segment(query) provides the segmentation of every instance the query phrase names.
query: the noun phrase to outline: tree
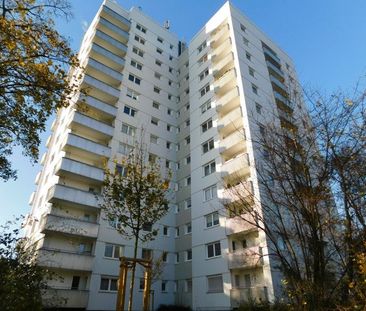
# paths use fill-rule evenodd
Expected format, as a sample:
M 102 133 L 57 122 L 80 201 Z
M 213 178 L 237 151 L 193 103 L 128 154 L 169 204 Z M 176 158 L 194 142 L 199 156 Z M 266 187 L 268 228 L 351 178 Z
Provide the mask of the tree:
M 283 274 L 283 284 L 290 301 L 296 310 L 326 310 L 337 305 L 347 305 L 350 297 L 359 299 L 357 305 L 366 305 L 366 301 L 356 292 L 353 296 L 351 289 L 357 287 L 355 282 L 360 282 L 359 272 L 356 277 L 354 271 L 360 271 L 359 262 L 364 252 L 355 252 L 364 248 L 366 215 L 365 204 L 365 137 L 365 92 L 355 92 L 352 100 L 341 91 L 326 97 L 317 92 L 305 92 L 310 112 L 299 110 L 295 112 L 287 106 L 287 115 L 278 123 L 268 118 L 266 124 L 260 123 L 266 130 L 252 139 L 252 143 L 261 154 L 260 160 L 255 162 L 259 192 L 254 193 L 244 179 L 235 185 L 226 184 L 226 191 L 232 198 L 230 203 L 225 203 L 225 207 L 232 216 L 240 217 L 246 222 L 265 232 L 269 251 L 267 255 L 272 257 Z M 289 103 L 297 104 L 302 98 L 291 98 Z
M 0 235 L 0 309 L 5 311 L 28 310 L 43 310 L 41 296 L 42 292 L 46 287 L 46 280 L 48 277 L 48 272 L 37 265 L 34 260 L 34 253 L 30 247 L 26 247 L 27 239 L 19 237 L 20 233 L 19 229 L 9 229 L 14 224 L 8 221 L 7 225 L 1 226 L 2 231 Z
M 12 154 L 14 146 L 21 145 L 24 155 L 30 157 L 32 162 L 36 162 L 39 155 L 39 146 L 40 142 L 39 133 L 45 130 L 45 124 L 49 116 L 59 108 L 66 105 L 76 89 L 76 83 L 71 83 L 67 71 L 69 67 L 78 67 L 78 61 L 69 46 L 68 41 L 56 31 L 54 19 L 59 17 L 70 18 L 70 6 L 67 0 L 2 0 L 0 6 L 0 158 L 0 178 L 5 181 L 16 178 L 16 170 L 13 169 L 9 158 Z
M 107 220 L 115 223 L 116 230 L 126 239 L 134 239 L 134 251 L 133 258 L 136 259 L 139 242 L 144 242 L 151 241 L 157 233 L 157 229 L 152 229 L 152 225 L 167 213 L 168 207 L 167 193 L 169 185 L 169 177 L 162 179 L 159 164 L 148 159 L 148 155 L 142 142 L 136 144 L 134 148 L 126 158 L 115 166 L 114 170 L 106 170 L 102 198 L 101 207 Z M 132 310 L 133 292 L 135 277 L 135 265 L 133 265 L 130 285 L 129 310 Z

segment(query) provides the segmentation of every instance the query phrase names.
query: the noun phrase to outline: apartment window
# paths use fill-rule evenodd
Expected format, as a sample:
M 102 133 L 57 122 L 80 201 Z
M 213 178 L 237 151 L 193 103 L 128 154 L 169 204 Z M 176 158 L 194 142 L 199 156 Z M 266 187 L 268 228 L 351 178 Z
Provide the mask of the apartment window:
M 131 107 L 126 105 L 124 107 L 124 113 L 130 116 L 134 117 L 136 115 L 137 111 Z
M 190 104 L 189 103 L 185 105 L 185 110 L 188 111 L 190 110 Z
M 144 278 L 140 278 L 139 283 L 139 290 L 144 290 L 145 286 L 145 279 Z
M 71 289 L 72 290 L 78 290 L 79 288 L 80 280 L 80 276 L 73 276 L 72 280 Z
M 191 198 L 189 198 L 184 201 L 185 207 L 185 209 L 187 209 L 191 208 L 192 204 L 191 203 Z
M 172 143 L 168 141 L 166 143 L 166 147 L 167 149 L 171 149 Z
M 208 201 L 212 199 L 217 197 L 217 186 L 215 185 L 211 185 L 213 186 L 208 187 L 203 190 L 204 197 L 204 201 Z
M 262 106 L 260 104 L 256 103 L 255 104 L 256 108 L 256 112 L 259 114 L 263 113 L 262 112 Z
M 190 234 L 192 232 L 192 228 L 191 223 L 187 223 L 185 226 L 185 234 Z
M 214 149 L 214 140 L 213 138 L 209 140 L 202 144 L 202 152 L 205 153 L 206 153 L 211 150 Z
M 199 75 L 199 78 L 201 82 L 207 75 L 208 77 L 209 71 L 209 70 L 207 67 L 206 69 L 202 71 Z
M 122 256 L 123 256 L 123 246 L 111 244 L 105 244 L 105 246 L 104 257 L 118 259 Z
M 198 60 L 198 64 L 201 65 L 207 61 L 208 59 L 208 57 L 206 53 L 205 55 L 204 55 Z
M 243 37 L 243 41 L 244 45 L 249 46 L 249 40 L 247 38 Z
M 242 24 L 240 24 L 240 27 L 243 32 L 246 32 L 246 27 Z
M 144 223 L 142 226 L 142 230 L 144 231 L 151 232 L 152 230 L 152 223 Z
M 250 62 L 251 60 L 251 54 L 248 52 L 246 52 L 246 57 Z
M 153 89 L 155 93 L 160 94 L 161 89 L 155 86 L 154 85 L 154 89 Z
M 133 60 L 132 59 L 130 63 L 131 65 L 131 66 L 139 70 L 142 70 L 142 64 L 137 62 L 138 61 Z
M 127 175 L 127 168 L 125 166 L 119 165 L 117 164 L 115 169 L 117 174 L 119 174 L 121 176 L 126 177 Z
M 169 87 L 170 86 L 172 85 L 172 81 L 170 79 L 168 82 Z
M 211 227 L 219 225 L 219 213 L 217 212 L 216 212 L 206 215 L 206 226 L 207 228 L 211 228 Z
M 120 153 L 124 155 L 129 155 L 130 153 L 133 149 L 133 147 L 127 144 L 123 143 L 120 142 L 119 145 L 119 153 Z
M 163 229 L 163 235 L 165 236 L 169 236 L 169 228 L 166 226 L 164 226 Z
M 190 164 L 191 162 L 191 157 L 189 156 L 188 155 L 185 159 L 186 165 Z
M 258 95 L 258 87 L 256 85 L 252 84 L 251 87 L 252 85 L 252 92 L 257 95 Z
M 172 125 L 168 124 L 167 125 L 166 129 L 167 127 L 167 131 L 172 132 L 174 127 Z
M 185 260 L 187 261 L 191 261 L 192 259 L 192 250 L 190 249 L 185 252 L 186 257 Z
M 205 132 L 213 126 L 212 120 L 211 118 L 209 119 L 203 123 L 201 125 L 202 132 Z
M 142 248 L 141 258 L 144 259 L 152 259 L 153 255 L 153 251 L 150 249 Z
M 153 102 L 152 104 L 153 108 L 158 109 L 160 109 L 160 104 L 154 101 Z
M 145 40 L 139 36 L 137 35 L 136 34 L 134 38 L 135 40 L 136 41 L 143 45 L 145 44 Z
M 166 292 L 167 290 L 167 281 L 162 280 L 161 283 L 161 290 L 162 292 Z
M 100 290 L 105 291 L 117 291 L 117 280 L 118 279 L 112 278 L 101 277 L 100 288 Z
M 189 186 L 191 183 L 191 178 L 189 175 L 187 178 L 186 176 L 185 182 L 186 186 Z
M 189 79 L 189 77 L 188 73 L 185 77 L 185 80 L 188 81 Z
M 154 135 L 150 135 L 150 142 L 154 144 L 158 144 L 158 137 Z
M 161 43 L 163 43 L 164 40 L 162 39 L 164 38 L 158 37 L 157 36 L 157 41 Z
M 131 74 L 129 74 L 129 81 L 133 82 L 138 85 L 140 85 L 141 81 L 141 79 Z
M 249 70 L 249 75 L 253 77 L 255 77 L 255 70 L 253 68 L 249 67 L 248 72 Z
M 156 79 L 160 80 L 162 75 L 156 72 L 155 71 L 154 76 Z
M 223 291 L 223 280 L 222 275 L 214 275 L 210 276 L 207 276 L 207 292 L 210 293 L 222 293 Z
M 163 252 L 162 257 L 162 261 L 165 263 L 169 262 L 168 261 L 168 252 Z
M 177 253 L 179 252 L 175 253 L 175 263 L 179 263 L 179 253 Z
M 162 62 L 158 60 L 155 60 L 155 64 L 159 66 L 162 66 Z
M 163 50 L 159 48 L 157 48 L 156 51 L 157 53 L 162 54 L 163 52 Z
M 197 49 L 198 53 L 198 54 L 202 52 L 203 49 L 207 46 L 207 42 L 205 41 L 199 45 Z
M 203 166 L 204 174 L 204 176 L 207 176 L 215 172 L 216 170 L 216 168 L 215 161 L 211 161 L 213 162 L 207 163 L 207 164 Z
M 201 87 L 200 92 L 201 97 L 203 96 L 210 91 L 210 85 L 209 84 L 205 85 L 202 89 Z
M 159 124 L 159 119 L 158 119 L 154 117 L 152 117 L 151 120 L 151 124 L 155 125 L 156 126 L 160 125 Z
M 172 111 L 169 107 L 167 110 L 167 114 L 170 115 L 172 115 Z
M 146 34 L 147 29 L 143 26 L 139 24 L 136 24 L 136 28 L 142 32 L 142 33 Z
M 264 136 L 265 134 L 265 127 L 263 125 L 259 125 L 259 130 L 261 135 Z
M 190 136 L 187 136 L 185 139 L 185 141 L 186 145 L 190 144 Z
M 169 67 L 169 73 L 172 73 L 173 72 L 173 68 L 171 67 Z
M 136 132 L 136 128 L 125 123 L 122 123 L 122 127 L 121 129 L 122 133 L 126 134 L 130 136 L 135 136 Z
M 189 92 L 189 88 L 188 87 L 185 91 L 185 94 L 188 95 L 190 91 Z
M 192 291 L 192 279 L 189 279 L 185 280 L 185 292 L 191 293 Z
M 139 95 L 140 95 L 140 94 L 131 89 L 127 89 L 127 91 L 126 96 L 131 98 L 135 100 L 137 100 Z
M 185 65 L 186 68 L 190 67 L 189 66 L 189 62 L 186 62 Z
M 209 110 L 209 108 L 210 110 L 212 106 L 211 105 L 211 99 L 207 101 L 202 105 L 201 105 L 200 109 L 201 107 L 201 112 L 202 114 Z
M 176 227 L 175 230 L 175 237 L 179 237 L 180 233 L 179 227 Z
M 221 246 L 220 241 L 218 241 L 206 245 L 207 251 L 207 257 L 210 258 L 221 256 Z
M 140 49 L 136 47 L 133 47 L 132 52 L 141 57 L 143 57 L 144 53 L 145 52 Z
M 185 127 L 191 126 L 190 125 L 190 119 L 188 118 L 185 122 Z

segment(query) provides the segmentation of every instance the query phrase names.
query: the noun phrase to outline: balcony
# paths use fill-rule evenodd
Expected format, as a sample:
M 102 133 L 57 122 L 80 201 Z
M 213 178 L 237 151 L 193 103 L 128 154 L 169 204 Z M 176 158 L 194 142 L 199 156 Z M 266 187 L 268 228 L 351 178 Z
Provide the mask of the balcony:
M 267 67 L 268 69 L 270 74 L 275 74 L 276 78 L 283 82 L 284 80 L 284 75 L 283 71 L 271 63 L 272 62 L 266 61 Z
M 41 174 L 41 172 L 38 172 L 35 179 L 35 184 L 38 185 L 40 180 Z
M 221 61 L 214 65 L 213 66 L 212 71 L 213 69 L 213 74 L 215 78 L 222 75 L 225 72 L 229 70 L 234 67 L 234 56 L 232 52 L 230 52 L 224 57 L 223 57 Z
M 94 193 L 85 191 L 70 187 L 58 184 L 57 184 L 49 189 L 47 197 L 48 201 L 51 203 L 61 202 L 70 206 L 74 206 L 78 208 L 81 207 L 86 207 L 99 208 L 99 203 L 97 197 Z
M 218 27 L 215 31 L 213 35 L 211 37 L 211 44 L 210 44 L 212 48 L 215 48 L 221 45 L 230 35 L 230 29 L 228 24 L 227 23 L 223 25 Z
M 123 29 L 127 31 L 128 31 L 131 25 L 131 22 L 125 17 L 105 5 L 103 5 L 103 8 L 101 12 L 101 16 L 107 18 L 105 19 L 111 20 Z
M 222 157 L 226 159 L 231 158 L 235 155 L 246 152 L 246 144 L 244 135 L 238 128 L 234 133 L 221 140 L 219 143 L 219 151 L 222 156 Z
M 236 78 L 236 74 L 235 69 L 231 69 L 221 75 L 216 77 L 216 81 L 214 83 L 214 92 L 220 96 L 220 94 L 224 94 L 225 93 L 234 87 L 237 83 Z
M 122 73 L 121 73 L 117 71 L 92 58 L 89 58 L 88 61 L 86 69 L 86 74 L 91 76 L 109 85 L 111 85 L 115 88 L 118 88 L 122 81 L 123 77 Z
M 263 46 L 263 51 L 265 55 L 271 58 L 271 59 L 279 64 L 281 63 L 281 62 L 280 58 L 276 55 L 274 51 L 269 48 L 265 46 Z
M 229 235 L 245 234 L 258 231 L 258 228 L 254 225 L 255 221 L 253 216 L 251 214 L 247 213 L 242 216 L 238 216 L 230 218 L 227 218 L 226 223 L 226 234 Z M 247 219 L 249 222 L 245 221 L 243 218 Z M 249 205 L 251 202 L 248 201 Z
M 270 75 L 270 80 L 272 84 L 273 89 L 281 94 L 283 95 L 281 96 L 288 96 L 287 87 L 279 80 L 274 77 L 275 76 Z
M 79 96 L 79 100 L 82 104 L 86 104 L 96 110 L 104 119 L 109 120 L 114 119 L 117 115 L 117 107 L 108 104 L 94 97 L 90 96 L 81 95 Z
M 230 46 L 232 45 L 231 40 L 229 37 L 228 39 L 223 42 L 223 43 L 213 50 L 213 54 L 211 58 L 212 62 L 213 63 L 215 64 L 222 60 L 223 57 L 227 55 L 228 51 L 231 51 L 232 47 Z
M 120 93 L 120 90 L 111 86 L 107 84 L 102 81 L 88 75 L 85 75 L 84 78 L 83 83 L 87 90 L 88 95 L 98 98 L 103 101 L 113 105 L 118 101 Z
M 278 109 L 279 117 L 290 123 L 295 124 L 295 120 L 292 113 L 287 112 L 281 109 Z
M 98 164 L 102 164 L 104 158 L 110 158 L 111 154 L 111 150 L 109 147 L 74 134 L 69 133 L 63 150 L 67 152 L 72 152 L 82 158 L 83 157 L 87 158 L 92 161 L 101 162 Z
M 47 216 L 45 224 L 42 230 L 42 233 L 49 232 L 55 232 L 75 236 L 79 236 L 91 238 L 97 238 L 98 232 L 98 223 L 89 222 L 81 220 L 75 218 L 59 216 L 57 215 L 49 214 Z
M 109 50 L 113 53 L 120 57 L 124 57 L 126 55 L 127 51 L 127 46 L 121 42 L 117 40 L 105 33 L 97 29 L 95 34 L 94 41 L 97 44 Z
M 222 176 L 224 180 L 230 183 L 230 180 L 235 179 L 241 179 L 250 175 L 250 169 L 248 161 L 248 156 L 246 153 L 239 155 L 234 158 L 231 159 L 222 164 L 221 170 Z
M 120 28 L 106 19 L 102 17 L 101 16 L 98 24 L 97 27 L 102 31 L 117 40 L 120 41 L 125 44 L 128 42 L 129 37 L 129 33 Z
M 82 133 L 87 136 L 94 137 L 99 140 L 108 140 L 113 137 L 114 129 L 113 127 L 107 124 L 90 117 L 82 114 L 79 112 L 75 112 L 73 118 L 71 122 L 71 129 L 77 133 Z
M 55 305 L 59 306 L 61 304 L 63 308 L 78 309 L 86 309 L 88 304 L 89 290 L 74 290 L 63 288 L 48 288 L 42 296 L 42 302 L 43 306 L 51 308 L 55 308 Z
M 231 111 L 231 112 L 227 114 L 223 117 L 218 119 L 217 124 L 218 130 L 222 138 L 225 138 L 231 134 L 231 133 L 238 132 L 238 130 L 243 128 L 243 126 L 241 108 L 239 107 Z
M 268 295 L 267 288 L 262 286 L 254 286 L 256 287 L 238 288 L 234 288 L 230 290 L 231 307 L 233 308 L 237 308 L 238 307 L 242 304 L 246 302 L 256 301 L 259 302 L 263 302 L 268 301 Z
M 93 42 L 90 54 L 90 56 L 96 60 L 103 63 L 109 67 L 112 68 L 117 71 L 121 72 L 125 66 L 125 62 L 124 58 L 120 57 L 99 45 Z
M 99 168 L 67 158 L 62 158 L 62 160 L 56 167 L 56 175 L 61 176 L 71 176 L 75 180 L 81 180 L 96 184 L 101 184 L 104 179 L 104 171 Z
M 220 113 L 221 117 L 222 116 L 226 114 L 235 108 L 240 106 L 240 102 L 239 91 L 237 87 L 235 87 L 224 95 L 216 99 L 216 111 Z
M 263 248 L 256 246 L 253 247 L 247 248 L 241 251 L 232 252 L 228 253 L 228 267 L 230 270 L 233 269 L 251 269 L 263 266 L 262 249 Z
M 32 205 L 34 202 L 35 196 L 35 192 L 36 191 L 32 192 L 28 202 L 29 205 Z
M 279 93 L 275 91 L 274 92 L 274 96 L 277 103 L 277 104 L 279 103 L 292 111 L 293 111 L 294 107 L 293 103 L 290 102 L 289 99 L 283 96 Z

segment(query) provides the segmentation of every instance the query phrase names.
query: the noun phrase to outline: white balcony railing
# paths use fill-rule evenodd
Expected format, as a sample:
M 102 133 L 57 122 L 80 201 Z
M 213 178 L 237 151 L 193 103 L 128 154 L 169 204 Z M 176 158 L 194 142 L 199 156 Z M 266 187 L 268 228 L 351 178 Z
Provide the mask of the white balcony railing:
M 88 304 L 89 290 L 76 290 L 68 288 L 47 288 L 42 295 L 42 302 L 45 307 L 53 308 L 56 306 L 62 305 L 63 308 L 80 309 L 86 309 Z
M 109 158 L 111 155 L 111 149 L 108 147 L 97 143 L 82 137 L 78 136 L 74 134 L 68 134 L 68 135 L 65 147 L 72 147 L 83 150 L 90 153 L 94 154 L 97 156 Z
M 261 247 L 255 246 L 256 247 L 251 247 L 243 250 L 241 251 L 232 252 L 228 253 L 228 268 L 231 269 L 249 269 L 258 267 L 263 265 L 262 251 Z
M 84 115 L 79 112 L 75 112 L 72 122 L 73 123 L 96 132 L 105 138 L 109 139 L 113 137 L 114 129 L 113 127 L 103 122 L 97 120 L 88 116 Z
M 90 96 L 80 95 L 79 100 L 79 101 L 88 105 L 94 108 L 104 114 L 110 117 L 115 118 L 117 114 L 117 107 L 108 104 L 94 97 Z
M 263 286 L 257 286 L 253 287 L 239 288 L 234 288 L 230 290 L 231 305 L 234 309 L 238 307 L 242 304 L 246 302 L 256 301 L 259 302 L 263 302 L 268 301 L 268 295 L 267 288 Z

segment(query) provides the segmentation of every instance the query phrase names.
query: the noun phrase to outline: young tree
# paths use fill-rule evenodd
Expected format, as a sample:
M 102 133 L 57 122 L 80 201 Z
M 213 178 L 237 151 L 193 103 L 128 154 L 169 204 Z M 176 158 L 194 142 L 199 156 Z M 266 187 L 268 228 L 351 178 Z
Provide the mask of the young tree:
M 136 259 L 139 242 L 145 242 L 153 240 L 157 233 L 157 229 L 151 229 L 151 231 L 144 231 L 144 228 L 150 227 L 166 214 L 168 210 L 168 205 L 167 194 L 169 186 L 169 175 L 165 179 L 161 175 L 159 163 L 149 161 L 145 147 L 142 142 L 136 144 L 132 152 L 121 162 L 116 164 L 115 169 L 110 170 L 106 170 L 102 198 L 101 207 L 107 220 L 114 222 L 117 230 L 125 239 L 134 239 L 134 251 L 133 258 Z M 135 263 L 132 268 L 129 302 L 128 309 L 132 311 L 133 292 L 135 277 Z
M 0 179 L 7 180 L 11 178 L 16 178 L 16 170 L 13 169 L 9 158 L 12 154 L 14 146 L 19 145 L 23 148 L 24 155 L 30 157 L 33 163 L 37 161 L 39 154 L 38 148 L 40 143 L 39 133 L 45 130 L 45 124 L 49 116 L 59 108 L 66 105 L 76 88 L 76 83 L 71 83 L 67 71 L 70 66 L 77 67 L 79 62 L 71 50 L 68 41 L 57 32 L 54 19 L 62 17 L 66 18 L 70 17 L 70 6 L 67 0 L 2 0 L 0 4 L 0 153 Z

